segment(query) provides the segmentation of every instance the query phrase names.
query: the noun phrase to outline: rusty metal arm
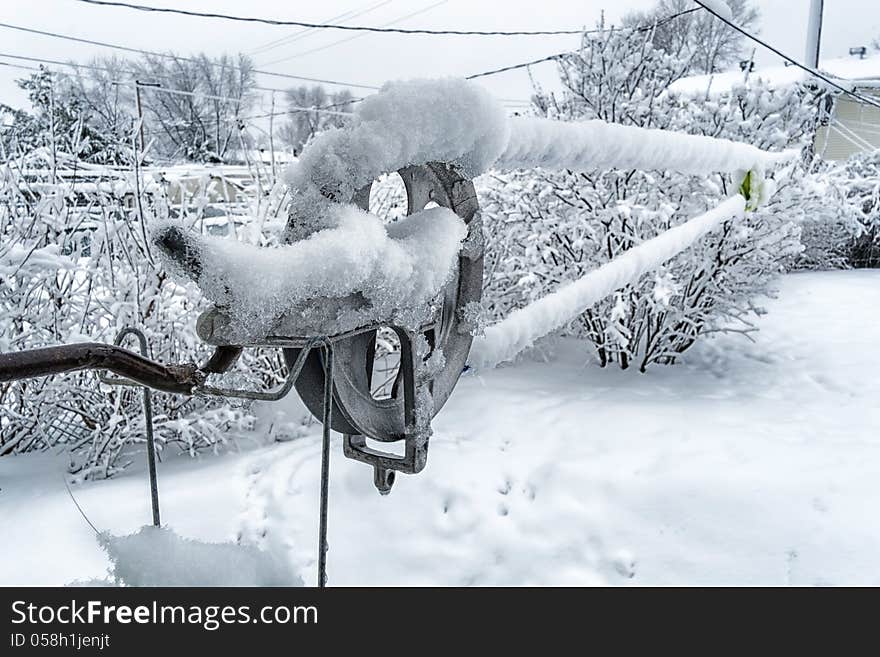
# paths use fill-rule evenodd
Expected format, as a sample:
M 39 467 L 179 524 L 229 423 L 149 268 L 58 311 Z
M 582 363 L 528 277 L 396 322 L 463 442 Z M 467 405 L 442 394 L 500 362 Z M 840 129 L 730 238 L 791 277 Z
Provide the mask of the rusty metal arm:
M 148 387 L 168 393 L 191 395 L 195 386 L 201 383 L 204 377 L 195 364 L 173 365 L 163 365 L 121 347 L 100 343 L 81 343 L 0 354 L 0 382 L 12 381 L 92 369 L 104 369 Z

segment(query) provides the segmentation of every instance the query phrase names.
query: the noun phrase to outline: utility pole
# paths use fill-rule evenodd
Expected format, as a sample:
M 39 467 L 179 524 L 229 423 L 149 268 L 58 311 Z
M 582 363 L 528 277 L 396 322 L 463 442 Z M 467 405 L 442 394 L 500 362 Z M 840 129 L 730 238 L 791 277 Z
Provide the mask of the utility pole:
M 274 135 L 275 96 L 275 92 L 271 91 L 271 106 L 269 120 L 269 140 L 271 164 L 271 179 L 273 188 L 276 182 L 276 165 L 275 158 Z
M 144 83 L 138 80 L 135 80 L 136 94 L 136 108 L 138 116 L 139 128 L 139 150 L 142 154 L 145 148 L 144 129 L 144 123 L 141 96 L 141 87 L 161 87 L 161 85 L 157 83 Z
M 810 9 L 806 41 L 805 64 L 816 70 L 819 65 L 819 60 L 821 45 L 821 37 L 823 16 L 824 0 L 810 0 Z

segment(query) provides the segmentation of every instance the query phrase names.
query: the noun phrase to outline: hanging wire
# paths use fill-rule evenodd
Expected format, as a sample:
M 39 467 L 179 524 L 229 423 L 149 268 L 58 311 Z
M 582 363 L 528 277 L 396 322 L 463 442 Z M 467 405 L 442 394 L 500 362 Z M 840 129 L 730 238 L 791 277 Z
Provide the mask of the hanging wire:
M 314 28 L 306 28 L 296 32 L 292 35 L 273 40 L 249 51 L 252 55 L 268 51 L 276 48 L 302 39 L 318 31 Z M 349 20 L 371 12 L 394 1 L 395 0 L 382 0 L 382 1 L 357 12 L 348 11 L 330 18 L 325 22 Z
M 241 22 L 258 23 L 280 26 L 295 26 L 308 28 L 366 32 L 423 35 L 480 36 L 540 36 L 581 34 L 583 30 L 578 29 L 556 30 L 516 30 L 512 31 L 492 30 L 441 30 L 414 28 L 402 28 L 359 26 L 272 19 L 257 17 L 249 17 L 209 12 L 203 12 L 173 8 L 157 7 L 121 2 L 110 2 L 103 0 L 76 0 L 83 3 L 102 6 L 131 9 L 145 12 L 168 13 L 203 18 L 221 19 Z
M 370 33 L 361 33 L 321 46 L 319 46 L 268 62 L 260 64 L 264 66 L 272 65 L 284 62 L 331 48 L 368 35 Z M 383 25 L 384 26 L 389 26 L 425 13 L 441 5 L 446 4 L 449 0 L 440 0 L 440 1 L 422 8 L 418 10 L 399 17 Z
M 765 41 L 755 36 L 719 14 L 703 2 L 695 0 L 702 8 L 747 38 L 769 50 L 791 64 L 840 91 L 866 104 L 880 108 L 880 102 L 855 92 L 816 70 L 799 62 Z
M 204 63 L 193 58 L 142 49 L 89 39 L 7 23 L 0 22 L 0 28 L 4 28 L 54 38 L 144 55 L 193 63 Z M 372 90 L 378 90 L 379 86 L 328 79 L 294 75 L 258 69 L 252 69 L 254 74 L 325 84 Z M 493 75 L 530 66 L 542 62 L 560 58 L 575 52 L 571 51 L 552 55 L 536 60 L 517 64 L 468 76 L 466 80 Z M 660 25 L 699 10 L 698 7 L 673 14 L 651 24 L 628 28 L 635 32 L 649 31 Z M 85 65 L 13 55 L 1 55 L 10 58 L 89 68 Z M 603 29 L 577 30 L 581 34 L 601 33 L 607 31 Z M 264 91 L 285 91 L 264 87 L 255 87 Z M 208 64 L 215 67 L 224 65 L 209 60 Z M 241 71 L 240 67 L 231 65 L 226 68 Z M 97 67 L 91 66 L 99 70 L 110 70 Z M 127 71 L 131 74 L 138 73 Z
M 50 32 L 7 23 L 0 23 L 0 27 L 55 38 L 145 55 L 193 63 L 205 63 L 194 58 L 136 48 L 105 42 L 82 38 L 54 32 Z M 257 74 L 317 83 L 373 90 L 379 90 L 378 86 L 320 78 L 311 77 L 253 69 L 252 73 Z M 224 65 L 209 60 L 208 64 L 215 67 Z M 236 70 L 242 70 L 239 66 L 230 65 L 224 67 Z

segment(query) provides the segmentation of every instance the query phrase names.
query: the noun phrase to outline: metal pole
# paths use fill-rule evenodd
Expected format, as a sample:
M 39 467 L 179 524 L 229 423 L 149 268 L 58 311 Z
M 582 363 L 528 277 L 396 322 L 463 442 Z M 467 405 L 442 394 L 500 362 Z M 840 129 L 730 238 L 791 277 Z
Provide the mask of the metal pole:
M 269 140 L 271 164 L 271 177 L 273 187 L 276 182 L 276 165 L 275 158 L 274 135 L 275 96 L 274 90 L 271 94 L 271 106 L 269 120 Z
M 141 87 L 148 87 L 161 88 L 161 83 L 145 83 L 135 79 L 136 95 L 136 110 L 138 115 L 139 127 L 139 150 L 142 155 L 145 148 L 144 127 L 144 121 L 141 94 Z
M 152 518 L 154 526 L 160 527 L 160 517 L 157 476 L 151 395 L 150 388 L 144 387 L 143 403 L 145 418 L 145 428 L 147 445 L 149 478 L 151 495 Z M 125 327 L 116 336 L 115 343 L 119 346 L 126 336 L 133 335 L 138 339 L 141 353 L 144 358 L 149 358 L 149 350 L 145 334 L 141 330 L 131 327 Z
M 152 518 L 154 526 L 160 527 L 160 518 L 156 463 L 155 448 L 153 428 L 153 418 L 151 396 L 151 389 L 144 387 L 144 395 L 143 399 L 145 418 L 146 435 L 148 456 L 148 466 L 150 483 L 151 495 Z
M 139 126 L 139 150 L 142 154 L 145 148 L 143 113 L 141 97 L 141 82 L 136 80 L 135 82 L 136 90 L 136 108 L 138 116 Z
M 811 0 L 806 40 L 805 64 L 816 70 L 819 65 L 819 59 L 821 47 L 821 39 L 823 16 L 824 0 Z
M 322 452 L 320 491 L 319 542 L 318 551 L 318 588 L 325 588 L 327 581 L 326 567 L 328 510 L 329 480 L 330 438 L 333 399 L 332 394 L 333 384 L 332 380 L 333 362 L 333 354 L 331 345 L 327 345 L 324 350 L 324 382 Z

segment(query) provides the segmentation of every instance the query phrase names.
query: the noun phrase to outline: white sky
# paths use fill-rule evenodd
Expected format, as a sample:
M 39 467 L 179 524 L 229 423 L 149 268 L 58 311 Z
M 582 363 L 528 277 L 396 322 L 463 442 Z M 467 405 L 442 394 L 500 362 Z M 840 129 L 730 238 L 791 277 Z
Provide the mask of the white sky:
M 306 76 L 378 85 L 389 79 L 470 74 L 537 58 L 577 46 L 577 36 L 505 37 L 464 37 L 369 34 L 350 39 L 357 33 L 327 30 L 313 32 L 293 42 L 254 56 L 259 68 Z M 0 22 L 146 49 L 190 53 L 202 51 L 212 54 L 252 50 L 266 43 L 294 33 L 301 28 L 249 24 L 85 5 L 75 0 L 0 0 Z M 568 29 L 594 25 L 604 8 L 607 22 L 617 22 L 626 11 L 651 7 L 652 0 L 449 0 L 396 25 L 409 28 L 513 30 Z M 365 9 L 382 0 L 326 0 L 316 1 L 240 0 L 142 0 L 141 4 L 323 23 L 344 12 Z M 826 0 L 822 57 L 845 56 L 850 45 L 867 45 L 880 35 L 880 2 L 876 0 Z M 757 0 L 762 13 L 761 36 L 801 60 L 809 0 Z M 0 53 L 77 61 L 112 52 L 108 49 L 0 28 Z M 393 0 L 349 22 L 355 24 L 379 26 L 441 2 L 437 0 Z M 528 99 L 531 85 L 525 69 L 480 80 L 501 99 Z M 0 101 L 15 106 L 26 106 L 26 98 L 13 81 L 28 72 L 0 66 Z M 535 78 L 551 86 L 555 78 L 553 62 L 534 67 Z M 352 40 L 275 65 L 268 62 L 345 39 Z M 758 66 L 778 65 L 778 58 L 758 48 Z M 260 86 L 283 88 L 290 85 L 282 78 L 260 77 Z M 0 56 L 0 62 L 14 61 Z

